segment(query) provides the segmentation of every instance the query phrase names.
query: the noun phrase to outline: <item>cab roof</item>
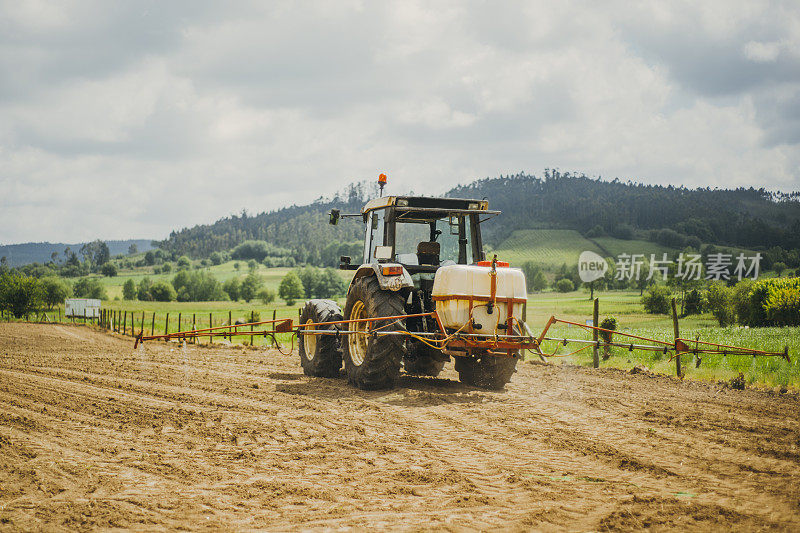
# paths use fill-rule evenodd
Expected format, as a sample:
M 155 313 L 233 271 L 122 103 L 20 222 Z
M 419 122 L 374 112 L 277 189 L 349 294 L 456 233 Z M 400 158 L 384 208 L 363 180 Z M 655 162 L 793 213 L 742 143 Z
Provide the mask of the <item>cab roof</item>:
M 392 206 L 406 210 L 424 210 L 448 212 L 488 212 L 488 200 L 430 197 L 406 196 L 388 196 L 378 198 L 371 200 L 365 204 L 361 211 L 364 215 L 373 210 L 384 208 Z

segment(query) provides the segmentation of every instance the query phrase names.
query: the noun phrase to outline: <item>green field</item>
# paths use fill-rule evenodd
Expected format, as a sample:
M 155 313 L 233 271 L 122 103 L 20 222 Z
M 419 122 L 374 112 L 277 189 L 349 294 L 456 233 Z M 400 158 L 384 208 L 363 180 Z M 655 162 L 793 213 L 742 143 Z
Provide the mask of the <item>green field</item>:
M 602 255 L 602 250 L 597 246 L 578 232 L 573 230 L 520 230 L 512 233 L 510 237 L 501 243 L 493 253 L 497 254 L 499 260 L 508 261 L 516 267 L 528 260 L 544 266 L 557 268 L 565 263 L 569 266 L 577 263 L 580 253 L 587 250 L 595 252 Z
M 782 351 L 788 345 L 791 363 L 776 357 L 763 357 L 708 355 L 703 356 L 700 366 L 695 368 L 696 358 L 692 355 L 682 355 L 683 369 L 687 377 L 699 379 L 730 380 L 741 372 L 748 383 L 769 386 L 788 386 L 800 389 L 800 327 L 749 328 L 736 326 L 721 328 L 709 314 L 679 319 L 681 337 L 768 351 Z M 670 342 L 673 337 L 672 317 L 664 315 L 650 315 L 643 312 L 637 291 L 609 291 L 595 294 L 600 300 L 600 318 L 611 315 L 618 319 L 619 331 Z M 584 323 L 592 317 L 592 304 L 584 291 L 564 294 L 550 293 L 528 296 L 528 322 L 534 333 L 540 332 L 551 315 L 577 323 Z M 628 369 L 638 365 L 643 365 L 655 372 L 675 375 L 675 361 L 669 361 L 670 355 L 613 348 L 611 358 L 600 365 Z M 592 336 L 581 328 L 560 324 L 549 329 L 548 337 L 588 339 Z M 550 361 L 565 364 L 591 365 L 592 351 L 588 349 L 577 354 L 564 357 L 552 357 Z M 577 344 L 562 345 L 552 340 L 543 344 L 544 352 L 563 356 L 579 348 Z
M 592 251 L 602 256 L 615 258 L 621 253 L 636 254 L 644 254 L 649 260 L 650 254 L 655 254 L 659 259 L 663 253 L 673 254 L 676 250 L 653 242 L 638 240 L 624 240 L 608 237 L 589 239 L 574 230 L 556 230 L 541 229 L 537 230 L 521 230 L 513 232 L 511 236 L 500 244 L 493 253 L 497 253 L 499 259 L 509 261 L 516 267 L 527 261 L 531 261 L 547 268 L 557 268 L 566 263 L 568 267 L 575 265 L 581 252 Z

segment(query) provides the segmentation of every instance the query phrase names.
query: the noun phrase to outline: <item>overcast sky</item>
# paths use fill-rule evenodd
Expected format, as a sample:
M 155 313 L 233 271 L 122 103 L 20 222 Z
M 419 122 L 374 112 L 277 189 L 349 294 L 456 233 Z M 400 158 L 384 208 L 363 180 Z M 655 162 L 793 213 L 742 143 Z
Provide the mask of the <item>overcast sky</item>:
M 390 188 L 435 194 L 474 179 L 524 171 L 539 174 L 546 167 L 649 183 L 720 187 L 752 186 L 786 190 L 800 190 L 800 7 L 797 1 L 509 2 L 274 2 L 51 2 L 0 0 L 0 243 L 165 237 L 174 229 L 212 221 L 245 208 L 252 214 L 329 195 L 350 183 L 388 173 Z

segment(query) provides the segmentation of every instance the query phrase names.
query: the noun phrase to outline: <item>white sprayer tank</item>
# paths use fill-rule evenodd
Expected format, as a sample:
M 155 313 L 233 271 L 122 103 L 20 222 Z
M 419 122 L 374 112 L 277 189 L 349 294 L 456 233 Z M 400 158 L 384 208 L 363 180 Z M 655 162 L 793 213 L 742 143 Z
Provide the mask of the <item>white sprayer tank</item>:
M 496 268 L 496 300 L 492 314 L 488 314 L 487 303 L 491 297 L 491 267 L 485 266 L 456 264 L 442 267 L 436 271 L 432 294 L 433 298 L 436 303 L 436 311 L 444 327 L 450 329 L 459 329 L 469 321 L 471 306 L 473 322 L 481 327 L 468 326 L 461 331 L 486 334 L 507 334 L 505 329 L 497 328 L 497 324 L 506 325 L 509 317 L 509 305 L 512 306 L 512 316 L 521 322 L 523 306 L 527 297 L 524 273 L 518 268 L 500 267 Z

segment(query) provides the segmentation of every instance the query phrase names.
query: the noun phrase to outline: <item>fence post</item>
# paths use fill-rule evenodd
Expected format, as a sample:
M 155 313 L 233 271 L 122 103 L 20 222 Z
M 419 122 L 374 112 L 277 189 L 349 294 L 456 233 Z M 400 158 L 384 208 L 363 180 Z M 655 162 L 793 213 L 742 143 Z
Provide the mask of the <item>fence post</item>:
M 178 323 L 178 327 L 177 331 L 179 332 L 182 331 L 182 323 L 181 325 L 182 319 L 182 314 L 183 313 L 179 312 Z
M 213 322 L 212 313 L 209 313 L 209 328 L 213 328 Z M 213 331 L 209 331 L 209 345 L 213 344 Z
M 141 325 L 140 332 L 140 337 L 143 336 L 145 319 L 145 313 L 146 312 L 142 311 Z
M 192 318 L 192 330 L 196 330 L 196 313 L 193 313 Z M 193 335 L 192 339 L 191 339 L 193 344 L 195 344 L 197 341 L 197 337 Z
M 680 336 L 679 330 L 678 315 L 677 315 L 675 298 L 671 298 L 671 306 L 673 322 L 674 332 L 675 355 L 676 363 L 676 374 L 678 377 L 682 377 L 682 372 L 680 355 L 677 346 L 677 342 Z
M 155 316 L 156 315 L 155 312 L 153 312 L 151 326 L 151 331 L 150 335 L 153 336 L 154 334 Z
M 593 368 L 599 368 L 599 349 L 598 344 L 599 338 L 599 333 L 597 329 L 593 329 L 592 337 L 594 342 L 593 347 Z M 593 315 L 593 327 L 595 328 L 599 327 L 599 298 L 594 298 Z
M 124 313 L 123 323 L 122 330 L 122 334 L 123 336 L 126 335 L 127 331 L 127 317 L 128 313 L 127 309 Z
M 233 325 L 232 320 L 232 313 L 229 309 L 228 324 L 229 328 L 228 329 L 228 333 L 229 333 L 228 337 L 228 341 L 232 343 L 232 330 L 231 326 Z
M 169 324 L 169 313 L 166 313 L 164 335 L 166 335 L 168 334 Z M 165 342 L 168 342 L 169 340 L 168 338 L 164 338 Z

